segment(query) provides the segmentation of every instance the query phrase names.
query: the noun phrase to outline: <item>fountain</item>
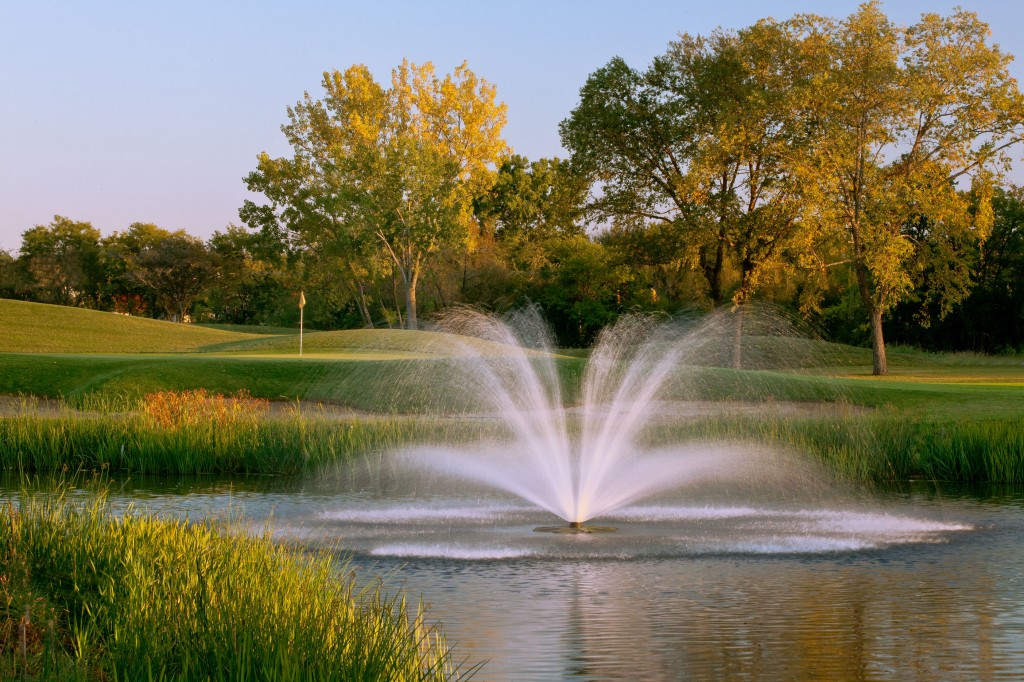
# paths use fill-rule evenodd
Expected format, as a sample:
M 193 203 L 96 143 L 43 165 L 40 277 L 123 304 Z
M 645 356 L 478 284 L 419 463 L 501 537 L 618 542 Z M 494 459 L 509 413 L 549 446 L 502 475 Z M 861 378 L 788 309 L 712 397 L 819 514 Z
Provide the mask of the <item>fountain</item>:
M 652 316 L 629 315 L 602 331 L 585 365 L 576 406 L 566 408 L 551 338 L 536 308 L 526 308 L 503 320 L 469 309 L 460 309 L 443 318 L 444 342 L 458 346 L 455 384 L 466 387 L 473 398 L 473 409 L 503 424 L 504 440 L 467 447 L 420 447 L 407 454 L 414 464 L 451 477 L 479 483 L 511 493 L 564 520 L 569 525 L 537 527 L 536 531 L 578 534 L 613 531 L 609 526 L 587 526 L 586 522 L 653 495 L 715 473 L 731 462 L 728 452 L 650 448 L 642 443 L 642 432 L 661 411 L 660 394 L 679 377 L 680 365 L 705 355 L 710 348 L 724 343 L 722 316 L 712 316 L 690 326 L 656 322 Z

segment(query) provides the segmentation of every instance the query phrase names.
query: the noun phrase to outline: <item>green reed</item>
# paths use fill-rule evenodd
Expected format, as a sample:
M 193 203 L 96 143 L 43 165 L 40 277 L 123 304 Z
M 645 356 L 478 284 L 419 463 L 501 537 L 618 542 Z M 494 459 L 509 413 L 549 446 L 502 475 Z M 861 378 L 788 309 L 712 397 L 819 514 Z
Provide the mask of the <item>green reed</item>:
M 810 454 L 844 477 L 855 480 L 876 482 L 921 479 L 964 482 L 1024 483 L 1024 421 L 1011 419 L 913 418 L 909 417 L 849 414 L 830 418 L 789 418 L 762 416 L 706 419 L 653 430 L 649 437 L 659 442 L 700 439 L 752 441 L 793 448 Z
M 361 419 L 338 419 L 307 415 L 299 411 L 280 416 L 223 423 L 211 419 L 170 426 L 158 424 L 136 412 L 82 414 L 67 410 L 49 414 L 25 409 L 15 416 L 0 418 L 0 469 L 22 473 L 90 470 L 154 475 L 177 475 L 231 473 L 297 473 L 340 462 L 369 451 L 392 449 L 408 442 L 447 439 L 454 425 L 424 418 L 380 417 Z
M 409 606 L 401 595 L 386 596 L 375 581 L 368 585 L 338 563 L 330 552 L 302 552 L 249 533 L 244 527 L 156 519 L 134 513 L 114 514 L 102 494 L 87 504 L 72 504 L 63 494 L 25 494 L 0 510 L 0 679 L 219 680 L 444 680 L 460 676 L 440 632 L 426 623 L 422 609 Z
M 67 409 L 49 413 L 27 406 L 18 415 L 0 418 L 0 470 L 21 473 L 88 471 L 129 473 L 138 475 L 245 474 L 294 474 L 344 462 L 368 452 L 392 450 L 411 443 L 460 441 L 499 434 L 500 425 L 484 420 L 461 420 L 397 415 L 337 419 L 309 409 L 296 409 L 275 416 L 224 422 L 200 419 L 171 427 L 157 424 L 138 411 L 101 404 L 91 413 Z M 904 410 L 892 414 L 864 413 L 854 407 L 836 403 L 834 417 L 794 418 L 767 415 L 708 418 L 652 427 L 647 436 L 660 444 L 696 439 L 733 439 L 765 442 L 808 452 L 848 478 L 865 481 L 890 481 L 920 478 L 950 481 L 1024 483 L 1024 420 L 1002 416 L 962 418 L 940 413 L 910 418 Z

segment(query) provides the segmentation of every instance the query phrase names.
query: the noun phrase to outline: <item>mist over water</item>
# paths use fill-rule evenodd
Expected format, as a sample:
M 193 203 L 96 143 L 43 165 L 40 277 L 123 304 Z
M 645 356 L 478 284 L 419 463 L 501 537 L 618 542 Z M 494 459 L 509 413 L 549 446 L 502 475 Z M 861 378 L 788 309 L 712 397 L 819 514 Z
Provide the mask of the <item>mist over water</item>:
M 446 386 L 457 386 L 474 410 L 501 424 L 502 438 L 468 444 L 441 444 L 410 449 L 402 458 L 404 464 L 506 491 L 568 522 L 582 523 L 659 493 L 718 479 L 728 480 L 753 474 L 758 467 L 742 451 L 723 445 L 653 447 L 643 441 L 646 429 L 665 415 L 666 397 L 685 392 L 686 368 L 719 362 L 739 352 L 734 341 L 734 326 L 740 322 L 735 315 L 717 314 L 687 323 L 659 321 L 650 316 L 627 315 L 601 333 L 587 359 L 570 405 L 559 373 L 557 353 L 538 310 L 529 307 L 502 319 L 469 309 L 456 309 L 444 318 L 440 327 L 451 333 L 442 339 L 459 359 L 433 384 L 443 392 Z M 753 346 L 746 363 L 767 363 L 767 348 L 793 362 L 782 322 L 768 315 L 746 313 L 748 332 L 757 331 L 771 342 Z M 742 359 L 732 358 L 733 365 L 742 364 Z

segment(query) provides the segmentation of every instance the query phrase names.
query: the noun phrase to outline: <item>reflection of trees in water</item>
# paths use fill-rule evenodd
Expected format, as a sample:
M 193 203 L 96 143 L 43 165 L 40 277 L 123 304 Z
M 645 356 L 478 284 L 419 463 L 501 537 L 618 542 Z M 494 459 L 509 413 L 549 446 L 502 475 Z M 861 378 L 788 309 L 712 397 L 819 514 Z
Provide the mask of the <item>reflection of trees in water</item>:
M 991 575 L 975 575 L 965 590 L 950 587 L 957 568 L 938 571 L 895 566 L 836 567 L 832 562 L 748 559 L 735 560 L 634 562 L 580 565 L 567 572 L 566 625 L 560 643 L 568 674 L 585 679 L 632 680 L 743 678 L 758 679 L 942 679 L 954 675 L 988 680 L 997 675 L 1007 656 L 1020 655 L 1019 647 L 1007 649 L 993 639 L 994 620 L 990 609 L 996 587 Z

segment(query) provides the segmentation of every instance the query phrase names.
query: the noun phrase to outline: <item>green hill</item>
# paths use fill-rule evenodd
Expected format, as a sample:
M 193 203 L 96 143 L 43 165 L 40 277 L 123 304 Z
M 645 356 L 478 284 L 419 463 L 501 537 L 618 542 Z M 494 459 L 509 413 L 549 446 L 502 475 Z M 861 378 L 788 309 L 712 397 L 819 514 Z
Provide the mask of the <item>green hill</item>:
M 0 299 L 0 353 L 101 353 L 105 354 L 138 353 L 170 353 L 193 352 L 205 346 L 245 339 L 258 339 L 265 335 L 221 330 L 70 307 Z
M 69 307 L 0 299 L 0 353 L 98 354 L 107 355 L 189 353 L 248 355 L 278 355 L 297 356 L 299 348 L 299 333 L 275 328 L 246 327 L 235 325 L 200 325 L 182 324 Z M 303 352 L 308 356 L 351 357 L 358 359 L 406 359 L 459 356 L 465 354 L 467 347 L 473 352 L 487 355 L 504 353 L 501 345 L 475 339 L 431 332 L 389 329 L 361 330 L 309 332 L 303 336 Z
M 406 359 L 459 356 L 469 352 L 485 355 L 503 354 L 504 350 L 501 345 L 477 339 L 427 331 L 413 331 L 398 329 L 356 329 L 324 332 L 309 332 L 303 335 L 303 353 L 307 356 L 329 356 L 334 357 L 353 356 L 366 359 Z M 297 334 L 291 335 L 258 336 L 246 333 L 221 343 L 204 346 L 198 351 L 209 353 L 252 355 L 282 355 L 297 356 L 299 349 L 299 338 Z

